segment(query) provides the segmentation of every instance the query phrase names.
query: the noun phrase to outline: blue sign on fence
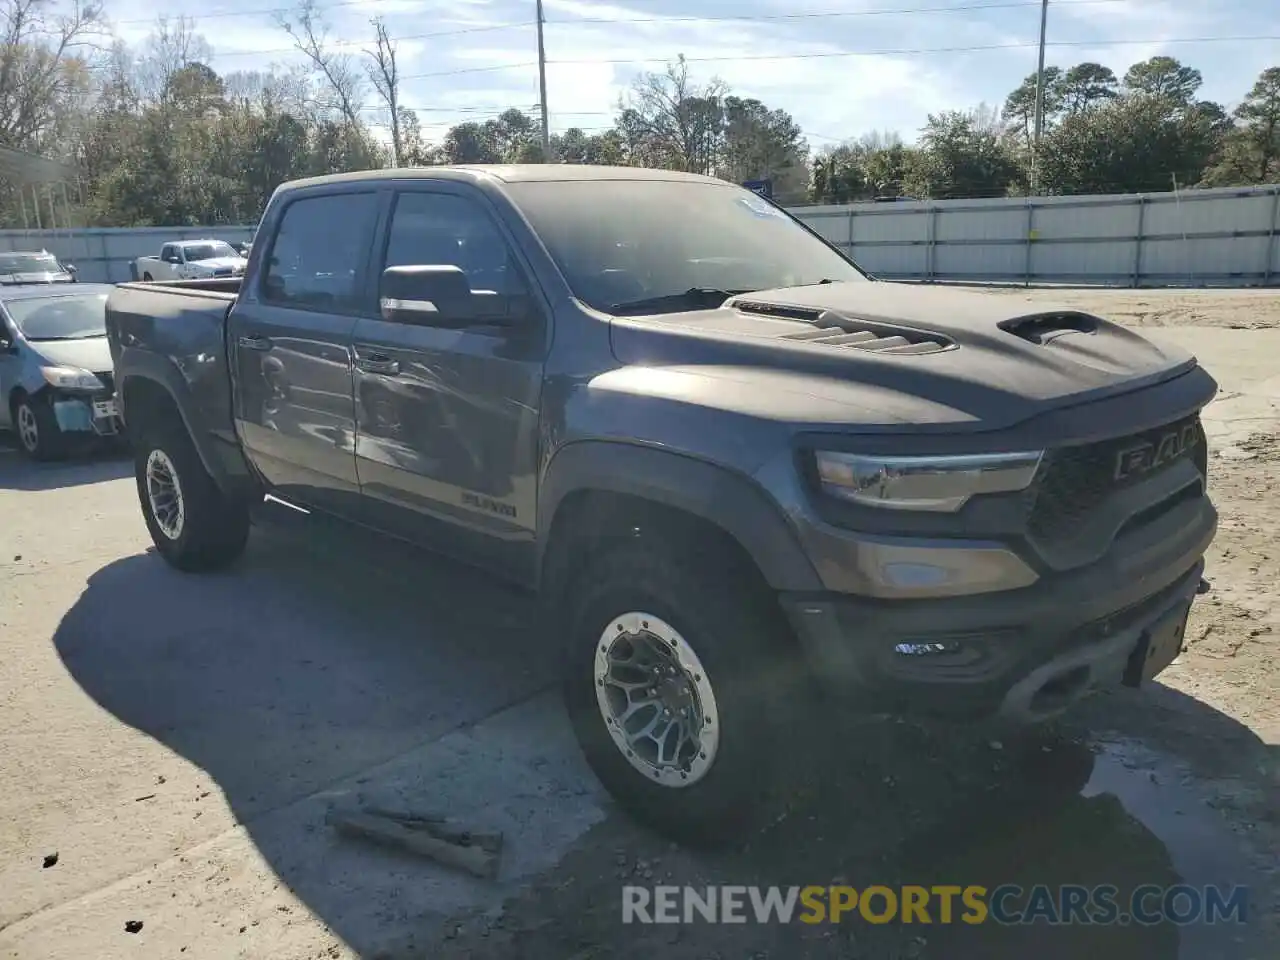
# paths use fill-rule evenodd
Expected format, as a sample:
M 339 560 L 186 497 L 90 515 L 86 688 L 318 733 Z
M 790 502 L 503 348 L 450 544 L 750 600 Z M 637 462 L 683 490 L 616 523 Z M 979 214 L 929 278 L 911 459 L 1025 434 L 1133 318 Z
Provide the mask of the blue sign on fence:
M 742 184 L 745 188 L 754 192 L 761 196 L 772 199 L 773 195 L 773 186 L 771 178 L 770 179 L 756 180 L 746 181 Z

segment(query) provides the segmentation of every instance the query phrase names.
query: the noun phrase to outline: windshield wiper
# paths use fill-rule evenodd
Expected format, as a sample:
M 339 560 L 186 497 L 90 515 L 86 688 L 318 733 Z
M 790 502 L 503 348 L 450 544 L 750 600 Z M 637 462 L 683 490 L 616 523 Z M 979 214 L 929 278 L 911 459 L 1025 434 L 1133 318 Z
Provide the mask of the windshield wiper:
M 702 287 L 693 287 L 683 292 L 658 296 L 611 304 L 608 308 L 609 313 L 620 314 L 668 309 L 675 310 L 717 307 L 730 297 L 750 292 L 750 290 L 730 290 Z

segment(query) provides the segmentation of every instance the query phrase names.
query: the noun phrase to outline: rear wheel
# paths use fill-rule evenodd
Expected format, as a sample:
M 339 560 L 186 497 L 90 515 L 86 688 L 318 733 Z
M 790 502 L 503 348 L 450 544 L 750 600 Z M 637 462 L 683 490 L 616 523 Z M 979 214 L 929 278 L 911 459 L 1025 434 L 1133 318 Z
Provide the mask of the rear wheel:
M 14 399 L 11 408 L 12 421 L 18 438 L 20 448 L 26 456 L 35 461 L 51 461 L 64 457 L 67 449 L 66 439 L 59 426 L 52 407 L 45 399 L 22 394 Z
M 564 697 L 578 740 L 591 767 L 619 804 L 637 819 L 673 838 L 696 846 L 736 840 L 761 823 L 783 774 L 784 736 L 793 726 L 788 717 L 798 701 L 798 667 L 770 598 L 727 557 L 692 553 L 637 540 L 625 541 L 583 564 L 564 595 L 568 601 Z
M 246 545 L 250 523 L 249 502 L 226 497 L 206 470 L 183 424 L 175 417 L 157 417 L 133 443 L 137 491 L 147 526 L 157 550 L 173 567 L 190 572 L 213 570 L 228 565 L 241 555 Z

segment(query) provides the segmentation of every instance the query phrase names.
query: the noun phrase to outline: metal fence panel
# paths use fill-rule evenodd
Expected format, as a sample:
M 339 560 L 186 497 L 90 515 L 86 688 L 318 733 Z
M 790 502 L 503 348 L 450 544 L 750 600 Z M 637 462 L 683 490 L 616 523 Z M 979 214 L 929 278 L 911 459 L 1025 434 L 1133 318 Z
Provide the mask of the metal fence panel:
M 1178 284 L 1268 284 L 1280 281 L 1280 185 L 1129 195 L 981 199 L 858 204 L 796 209 L 792 212 L 848 251 L 865 268 L 886 278 L 982 282 L 1089 283 L 1130 286 Z

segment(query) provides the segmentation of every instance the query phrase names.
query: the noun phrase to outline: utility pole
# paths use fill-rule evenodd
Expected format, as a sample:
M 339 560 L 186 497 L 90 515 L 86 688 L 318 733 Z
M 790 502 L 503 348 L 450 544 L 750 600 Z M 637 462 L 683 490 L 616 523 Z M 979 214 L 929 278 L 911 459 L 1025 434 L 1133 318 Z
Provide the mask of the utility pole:
M 544 41 L 544 17 L 542 0 L 536 0 L 538 59 L 540 94 L 540 101 L 543 162 L 550 163 L 552 159 L 549 132 L 546 75 L 546 59 Z
M 1031 194 L 1038 194 L 1039 182 L 1039 160 L 1040 142 L 1043 125 L 1045 87 L 1044 80 L 1048 0 L 1041 0 L 1041 11 L 1038 60 L 1034 114 L 1034 126 L 1031 165 Z

